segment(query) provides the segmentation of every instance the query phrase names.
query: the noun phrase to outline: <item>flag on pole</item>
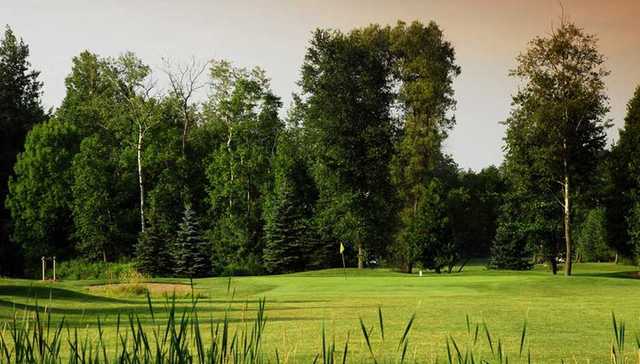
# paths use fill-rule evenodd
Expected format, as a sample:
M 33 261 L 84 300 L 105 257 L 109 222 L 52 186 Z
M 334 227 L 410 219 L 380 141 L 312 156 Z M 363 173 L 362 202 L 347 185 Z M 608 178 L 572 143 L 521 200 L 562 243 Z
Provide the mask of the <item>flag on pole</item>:
M 342 258 L 343 266 L 343 270 L 345 279 L 346 281 L 346 268 L 344 256 L 344 250 L 345 250 L 344 246 L 342 242 L 340 242 L 339 251 L 340 254 Z

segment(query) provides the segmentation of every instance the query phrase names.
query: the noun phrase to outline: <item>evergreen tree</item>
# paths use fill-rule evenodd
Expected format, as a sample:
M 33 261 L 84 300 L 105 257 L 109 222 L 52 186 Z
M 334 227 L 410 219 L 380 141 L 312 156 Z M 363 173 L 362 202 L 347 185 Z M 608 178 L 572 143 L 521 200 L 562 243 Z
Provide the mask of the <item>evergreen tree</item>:
M 588 262 L 603 262 L 610 261 L 612 257 L 611 250 L 608 245 L 605 216 L 605 212 L 603 208 L 595 208 L 588 211 L 585 219 L 578 227 L 576 237 L 577 253 L 581 260 Z
M 193 209 L 190 204 L 186 204 L 184 210 L 182 221 L 179 226 L 177 236 L 171 251 L 174 265 L 174 274 L 178 276 L 187 277 L 202 277 L 207 275 L 210 271 L 209 252 L 209 244 L 202 237 L 199 223 Z
M 166 236 L 163 231 L 161 222 L 157 218 L 155 213 L 152 210 L 149 214 L 149 219 L 145 231 L 141 233 L 135 248 L 135 261 L 136 269 L 142 273 L 148 274 L 154 276 L 160 276 L 171 272 L 170 267 L 171 261 Z
M 298 205 L 292 188 L 286 185 L 274 205 L 272 215 L 267 222 L 266 229 L 266 245 L 264 251 L 264 264 L 268 272 L 273 273 L 283 273 L 303 270 L 305 267 L 305 253 L 304 249 L 305 229 L 305 221 Z
M 298 140 L 300 129 L 293 127 L 282 134 L 278 139 L 277 150 L 273 161 L 274 171 L 274 187 L 265 207 L 265 234 L 266 242 L 263 256 L 265 267 L 269 272 L 279 273 L 303 270 L 311 259 L 312 254 L 317 246 L 317 241 L 314 237 L 311 223 L 313 215 L 313 209 L 317 195 L 312 178 L 309 174 Z

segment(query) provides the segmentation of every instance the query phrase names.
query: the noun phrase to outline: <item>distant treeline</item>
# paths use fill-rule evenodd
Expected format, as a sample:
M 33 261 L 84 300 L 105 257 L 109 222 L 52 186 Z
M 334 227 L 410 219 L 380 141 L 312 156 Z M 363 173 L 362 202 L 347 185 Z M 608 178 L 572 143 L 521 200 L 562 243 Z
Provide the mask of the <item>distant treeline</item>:
M 394 26 L 373 25 L 346 32 L 317 29 L 310 40 L 301 70 L 300 90 L 285 114 L 264 70 L 238 68 L 225 61 L 167 63 L 159 76 L 131 52 L 110 59 L 85 51 L 73 58 L 72 68 L 66 79 L 66 95 L 59 108 L 46 112 L 40 102 L 42 84 L 29 62 L 29 47 L 7 27 L 0 45 L 0 100 L 2 233 L 0 243 L 0 275 L 32 274 L 39 269 L 40 256 L 57 256 L 59 260 L 134 261 L 141 272 L 156 275 L 194 276 L 280 273 L 342 265 L 338 247 L 343 243 L 348 266 L 388 265 L 410 272 L 415 265 L 438 272 L 459 269 L 471 258 L 486 257 L 493 268 L 528 269 L 537 261 L 547 261 L 555 272 L 560 261 L 637 259 L 640 241 L 640 88 L 630 102 L 624 128 L 612 150 L 605 149 L 608 105 L 603 80 L 608 74 L 594 37 L 565 21 L 551 35 L 532 40 L 510 73 L 524 82 L 513 98 L 505 139 L 505 163 L 476 172 L 462 170 L 441 148 L 455 122 L 454 80 L 460 73 L 453 47 L 435 23 L 400 23 Z M 165 90 L 154 83 L 159 77 L 167 79 Z M 571 274 L 571 264 L 564 263 L 566 273 Z

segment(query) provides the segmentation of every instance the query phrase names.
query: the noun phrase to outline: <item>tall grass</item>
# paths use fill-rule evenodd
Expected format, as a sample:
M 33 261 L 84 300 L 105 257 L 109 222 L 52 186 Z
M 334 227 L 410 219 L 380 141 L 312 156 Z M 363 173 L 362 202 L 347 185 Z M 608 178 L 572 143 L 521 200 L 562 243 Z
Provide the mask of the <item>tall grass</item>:
M 54 324 L 50 311 L 36 306 L 34 311 L 15 311 L 12 319 L 4 322 L 0 328 L 0 363 L 52 363 L 230 363 L 257 364 L 297 362 L 295 358 L 280 358 L 289 348 L 265 347 L 263 336 L 267 320 L 265 299 L 259 300 L 255 318 L 233 325 L 226 310 L 221 321 L 201 319 L 198 315 L 198 299 L 193 297 L 191 305 L 182 309 L 177 306 L 175 297 L 167 299 L 163 312 L 168 314 L 161 319 L 157 316 L 158 311 L 147 294 L 148 318 L 143 319 L 139 314 L 118 315 L 115 319 L 115 338 L 105 336 L 105 319 L 96 319 L 96 337 L 91 337 L 63 319 Z M 410 354 L 410 333 L 415 321 L 415 314 L 409 318 L 397 342 L 391 342 L 385 328 L 383 310 L 378 308 L 376 322 L 371 325 L 361 318 L 357 329 L 364 340 L 365 352 L 357 357 L 353 355 L 349 334 L 343 343 L 336 343 L 335 338 L 330 339 L 323 325 L 320 332 L 320 346 L 312 362 L 326 364 L 361 362 L 378 364 L 387 363 L 490 364 L 533 363 L 532 354 L 527 345 L 527 321 L 523 323 L 516 350 L 508 351 L 501 339 L 494 337 L 485 322 L 474 323 L 466 316 L 466 334 L 459 338 L 449 336 L 444 340 L 443 357 L 429 359 Z M 625 324 L 612 315 L 611 364 L 640 364 L 640 339 L 636 335 L 631 348 L 626 347 L 626 333 Z M 415 341 L 416 347 L 422 343 Z

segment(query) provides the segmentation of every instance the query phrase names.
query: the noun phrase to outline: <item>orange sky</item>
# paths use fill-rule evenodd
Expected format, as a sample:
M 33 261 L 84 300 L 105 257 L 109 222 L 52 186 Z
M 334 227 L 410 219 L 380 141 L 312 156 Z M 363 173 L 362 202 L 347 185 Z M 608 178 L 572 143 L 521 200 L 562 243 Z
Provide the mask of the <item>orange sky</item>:
M 447 143 L 447 149 L 462 167 L 476 169 L 501 162 L 503 127 L 497 123 L 509 113 L 510 97 L 518 85 L 506 75 L 516 56 L 534 36 L 547 34 L 563 13 L 558 0 L 447 0 L 359 1 L 318 0 L 244 1 L 208 1 L 202 0 L 164 1 L 116 0 L 99 2 L 79 0 L 40 1 L 35 0 L 0 0 L 0 23 L 8 24 L 31 45 L 33 65 L 41 71 L 45 86 L 44 103 L 49 106 L 57 106 L 64 95 L 64 78 L 69 71 L 72 57 L 85 48 L 106 56 L 114 56 L 126 50 L 133 50 L 146 62 L 157 68 L 161 67 L 161 56 L 184 60 L 193 55 L 201 59 L 226 58 L 242 66 L 258 65 L 264 68 L 272 79 L 273 88 L 288 104 L 291 92 L 295 92 L 300 66 L 311 31 L 316 27 L 347 29 L 372 23 L 394 23 L 398 20 L 436 21 L 454 46 L 463 72 L 455 84 L 458 107 L 456 113 L 458 123 Z M 612 72 L 607 82 L 615 127 L 609 135 L 617 135 L 616 128 L 622 125 L 626 104 L 640 80 L 640 0 L 563 0 L 562 5 L 568 18 L 600 38 L 600 50 L 607 56 L 607 66 Z

